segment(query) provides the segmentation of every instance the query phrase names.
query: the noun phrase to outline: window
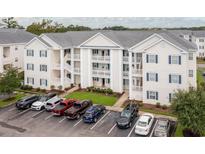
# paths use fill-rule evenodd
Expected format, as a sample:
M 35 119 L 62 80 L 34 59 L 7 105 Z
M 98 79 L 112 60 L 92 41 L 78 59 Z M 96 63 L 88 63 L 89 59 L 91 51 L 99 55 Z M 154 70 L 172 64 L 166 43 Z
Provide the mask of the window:
M 92 51 L 93 55 L 98 55 L 98 50 L 97 49 L 93 49 Z
M 18 62 L 18 57 L 16 57 L 15 60 L 15 62 Z
M 93 77 L 93 80 L 97 82 L 99 81 L 99 78 L 95 77 Z
M 40 85 L 43 86 L 47 86 L 47 80 L 45 79 L 40 79 Z
M 154 91 L 147 91 L 147 99 L 158 100 L 158 92 Z
M 199 42 L 204 42 L 204 39 L 199 39 Z
M 199 46 L 199 49 L 204 49 L 204 46 Z
M 47 72 L 47 65 L 40 65 L 40 71 L 43 71 Z
M 32 50 L 27 50 L 27 56 L 34 56 L 34 51 Z
M 15 48 L 15 51 L 19 50 L 18 49 L 17 45 Z
M 149 63 L 158 63 L 158 55 L 146 55 L 146 62 Z
M 34 70 L 34 64 L 32 64 L 28 63 L 27 66 L 27 70 Z
M 158 82 L 158 73 L 147 73 L 147 81 L 154 81 Z
M 98 69 L 99 68 L 99 64 L 97 63 L 93 63 L 93 69 Z
M 40 50 L 40 57 L 47 57 L 47 50 Z
M 129 71 L 129 64 L 123 64 L 123 71 L 127 71 L 125 72 Z
M 171 102 L 173 98 L 174 94 L 173 93 L 169 93 L 169 102 Z
M 189 70 L 188 75 L 189 73 L 189 77 L 193 77 L 193 70 Z
M 189 56 L 189 60 L 193 60 L 193 53 L 189 53 L 188 56 Z
M 110 83 L 110 79 L 106 79 L 105 81 L 107 85 L 108 84 Z
M 172 57 L 170 54 L 168 60 L 169 60 L 169 64 L 177 64 L 181 65 L 181 56 L 172 55 Z
M 170 73 L 169 78 L 169 83 L 176 83 L 181 84 L 181 75 L 171 75 Z
M 128 57 L 129 56 L 129 52 L 127 50 L 123 50 L 123 55 L 124 57 Z
M 27 84 L 32 85 L 34 84 L 34 78 L 28 77 L 27 78 Z

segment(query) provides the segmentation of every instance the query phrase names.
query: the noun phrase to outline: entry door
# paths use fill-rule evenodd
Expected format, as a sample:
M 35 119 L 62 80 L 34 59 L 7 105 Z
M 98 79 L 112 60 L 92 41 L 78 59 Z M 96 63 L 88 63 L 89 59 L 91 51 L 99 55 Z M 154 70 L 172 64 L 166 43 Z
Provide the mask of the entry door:
M 105 84 L 105 80 L 106 79 L 102 78 L 102 85 L 104 88 Z

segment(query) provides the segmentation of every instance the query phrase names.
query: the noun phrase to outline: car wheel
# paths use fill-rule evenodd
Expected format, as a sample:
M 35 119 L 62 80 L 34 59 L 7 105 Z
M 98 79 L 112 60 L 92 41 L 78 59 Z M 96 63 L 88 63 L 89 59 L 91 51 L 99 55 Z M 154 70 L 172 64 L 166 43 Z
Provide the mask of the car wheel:
M 80 118 L 80 114 L 77 114 L 76 118 L 79 119 Z
M 94 123 L 98 122 L 97 121 L 97 118 L 94 118 Z
M 129 124 L 129 128 L 130 128 L 132 124 L 131 125 L 131 121 Z
M 106 111 L 104 110 L 102 111 L 103 115 Z
M 43 105 L 40 109 L 41 110 L 45 109 L 44 108 Z

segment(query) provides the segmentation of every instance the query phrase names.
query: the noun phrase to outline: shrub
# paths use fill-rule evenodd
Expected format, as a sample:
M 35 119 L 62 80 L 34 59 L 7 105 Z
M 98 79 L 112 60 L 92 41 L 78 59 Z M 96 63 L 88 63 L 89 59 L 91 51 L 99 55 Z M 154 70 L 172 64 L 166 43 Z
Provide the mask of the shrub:
M 52 85 L 50 86 L 51 90 L 55 89 L 55 87 L 56 86 Z
M 142 102 L 138 102 L 138 106 L 141 107 L 143 107 L 144 104 Z
M 64 89 L 63 88 L 62 85 L 59 85 L 58 88 L 60 90 Z
M 74 84 L 71 84 L 71 87 L 74 87 Z
M 164 110 L 168 109 L 167 105 L 162 105 L 162 109 Z
M 156 105 L 157 108 L 160 108 L 161 106 L 159 102 L 157 102 Z
M 26 85 L 21 85 L 20 89 L 25 90 L 31 90 L 32 88 L 32 86 Z
M 41 89 L 41 92 L 44 93 L 46 92 L 46 89 Z
M 113 90 L 109 88 L 107 90 L 108 95 L 109 94 L 113 94 Z
M 41 90 L 40 88 L 36 88 L 36 90 L 37 92 Z

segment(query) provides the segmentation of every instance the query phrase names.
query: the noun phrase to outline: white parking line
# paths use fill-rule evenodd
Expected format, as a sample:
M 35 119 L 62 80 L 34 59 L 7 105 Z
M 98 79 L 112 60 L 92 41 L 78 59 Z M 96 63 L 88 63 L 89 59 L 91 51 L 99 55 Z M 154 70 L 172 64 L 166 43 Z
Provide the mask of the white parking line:
M 157 121 L 159 120 L 156 120 L 155 124 L 151 132 L 149 137 L 152 137 L 155 127 L 156 129 Z
M 36 113 L 33 115 L 32 114 L 32 118 L 40 114 L 45 111 L 45 109 L 41 111 Z
M 114 124 L 110 130 L 109 130 L 107 134 L 109 135 L 116 126 L 118 124 Z
M 94 129 L 98 124 L 98 123 L 104 119 L 110 112 L 109 110 L 103 117 L 98 120 L 99 121 L 94 124 L 96 125 L 92 125 L 94 126 L 90 128 L 90 130 Z
M 65 117 L 58 122 L 61 123 L 66 119 L 68 118 Z
M 30 108 L 27 109 L 23 111 L 21 111 L 16 114 L 12 117 L 7 120 L 11 120 L 18 117 L 27 112 L 32 109 Z
M 129 133 L 127 137 L 131 137 L 130 136 L 134 129 L 137 123 L 137 120 L 136 122 Z
M 16 107 L 12 108 L 8 110 L 10 112 L 16 110 Z
M 52 114 L 50 115 L 49 116 L 44 119 L 47 120 L 52 117 L 54 116 Z
M 75 126 L 74 124 L 73 127 L 77 126 L 82 120 L 83 119 L 79 120 L 80 121 L 76 122 Z

